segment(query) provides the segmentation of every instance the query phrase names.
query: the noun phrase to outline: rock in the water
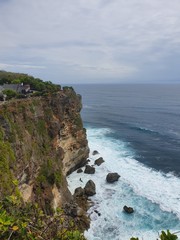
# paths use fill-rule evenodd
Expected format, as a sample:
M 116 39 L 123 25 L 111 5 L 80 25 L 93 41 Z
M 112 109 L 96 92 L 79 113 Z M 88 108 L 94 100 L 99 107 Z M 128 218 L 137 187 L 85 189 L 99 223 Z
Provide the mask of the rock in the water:
M 96 194 L 96 188 L 95 183 L 91 180 L 89 180 L 86 184 L 84 188 L 85 194 L 88 196 L 92 196 Z
M 92 155 L 96 155 L 100 153 L 96 150 L 94 150 L 92 154 Z
M 123 208 L 123 209 L 126 213 L 131 214 L 135 211 L 134 210 L 132 207 L 127 207 L 126 204 Z
M 84 171 L 82 170 L 81 168 L 77 170 L 77 173 L 80 173 Z
M 79 181 L 83 182 L 83 181 L 80 177 Z
M 89 165 L 86 165 L 84 173 L 89 174 L 94 174 L 95 172 L 95 168 Z
M 94 163 L 95 165 L 100 166 L 104 161 L 105 160 L 101 157 L 97 159 L 96 159 Z
M 112 183 L 116 181 L 118 181 L 118 180 L 120 176 L 118 173 L 108 173 L 108 176 L 107 174 L 106 179 L 108 183 Z
M 101 216 L 101 213 L 96 210 L 94 210 L 95 214 L 96 212 L 98 216 Z
M 82 197 L 83 196 L 85 192 L 83 188 L 81 187 L 79 187 L 75 189 L 74 193 L 74 197 Z

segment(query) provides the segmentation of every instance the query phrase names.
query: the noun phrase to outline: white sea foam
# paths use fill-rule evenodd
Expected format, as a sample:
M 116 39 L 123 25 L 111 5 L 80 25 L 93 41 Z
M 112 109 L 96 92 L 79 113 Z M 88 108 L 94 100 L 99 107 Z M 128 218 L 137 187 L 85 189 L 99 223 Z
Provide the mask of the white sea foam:
M 134 191 L 140 195 L 145 197 L 160 205 L 162 209 L 166 211 L 173 212 L 180 218 L 180 178 L 175 177 L 174 175 L 170 173 L 166 174 L 156 171 L 145 166 L 134 159 L 132 153 L 126 148 L 128 148 L 124 142 L 110 138 L 104 138 L 102 137 L 111 131 L 107 129 L 96 129 L 88 131 L 88 135 L 89 143 L 91 149 L 96 149 L 100 151 L 101 155 L 106 161 L 106 166 L 109 171 L 117 171 L 120 173 L 122 181 L 127 183 L 131 185 Z
M 91 179 L 96 183 L 97 193 L 92 199 L 96 204 L 88 211 L 92 219 L 91 223 L 91 227 L 86 235 L 89 240 L 98 240 L 100 239 L 107 240 L 111 239 L 116 240 L 129 240 L 132 235 L 150 240 L 156 239 L 158 230 L 171 228 L 173 231 L 180 230 L 180 179 L 170 174 L 165 174 L 161 172 L 158 172 L 145 166 L 134 159 L 134 153 L 129 149 L 128 144 L 110 137 L 108 135 L 112 133 L 110 129 L 90 129 L 87 131 L 89 143 L 91 151 L 96 150 L 100 153 L 99 156 L 90 154 L 91 165 L 93 164 L 95 159 L 100 156 L 104 157 L 105 163 L 96 168 L 96 173 L 93 175 L 73 173 L 68 179 L 69 185 L 72 192 L 74 191 L 75 187 L 81 186 L 83 187 L 88 180 Z M 108 172 L 118 172 L 121 176 L 120 180 L 113 184 L 106 183 L 106 176 Z M 132 206 L 136 212 L 132 215 L 126 215 L 122 210 L 124 205 Z M 94 210 L 98 210 L 101 214 L 99 217 Z M 81 178 L 83 182 L 78 181 Z
M 83 108 L 86 109 L 92 109 L 93 107 L 89 105 L 83 105 Z

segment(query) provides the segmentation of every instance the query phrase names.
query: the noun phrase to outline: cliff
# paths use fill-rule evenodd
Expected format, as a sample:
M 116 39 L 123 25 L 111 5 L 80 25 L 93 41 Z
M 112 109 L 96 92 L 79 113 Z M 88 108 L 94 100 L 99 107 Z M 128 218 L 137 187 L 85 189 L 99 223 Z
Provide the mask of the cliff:
M 80 114 L 81 106 L 81 97 L 74 92 L 72 88 L 68 88 L 53 94 L 47 94 L 47 96 L 35 97 L 20 100 L 16 99 L 5 102 L 0 104 L 0 159 L 0 198 L 2 199 L 4 196 L 11 195 L 17 185 L 25 202 L 37 202 L 46 214 L 51 214 L 55 208 L 71 201 L 72 197 L 68 189 L 66 179 L 66 175 L 81 166 L 85 163 L 89 153 L 88 143 L 86 137 L 86 132 L 83 126 Z

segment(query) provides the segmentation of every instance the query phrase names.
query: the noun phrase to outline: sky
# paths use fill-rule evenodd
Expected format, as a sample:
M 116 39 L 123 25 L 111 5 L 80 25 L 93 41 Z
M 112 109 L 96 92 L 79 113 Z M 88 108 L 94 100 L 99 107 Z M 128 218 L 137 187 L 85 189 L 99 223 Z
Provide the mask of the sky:
M 66 0 L 0 0 L 0 70 L 20 72 L 26 73 L 45 80 L 49 80 L 55 83 L 75 83 L 73 84 L 85 83 L 180 83 L 180 0 Z

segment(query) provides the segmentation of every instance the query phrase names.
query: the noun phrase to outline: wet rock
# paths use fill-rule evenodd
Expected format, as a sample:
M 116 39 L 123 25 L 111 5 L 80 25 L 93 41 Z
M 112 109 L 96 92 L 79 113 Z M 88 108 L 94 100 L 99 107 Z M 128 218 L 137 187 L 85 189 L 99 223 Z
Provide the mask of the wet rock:
M 94 209 L 95 214 L 96 212 L 98 216 L 101 216 L 101 213 L 99 211 L 95 210 Z
M 96 150 L 94 150 L 92 154 L 92 155 L 96 155 L 100 153 Z
M 118 173 L 108 173 L 108 175 L 106 177 L 106 181 L 109 183 L 114 183 L 116 180 L 117 182 L 120 176 Z
M 132 207 L 127 207 L 126 204 L 123 208 L 123 209 L 126 213 L 131 214 L 135 211 L 134 210 Z
M 77 170 L 77 173 L 82 173 L 83 171 L 81 168 Z
M 92 196 L 96 194 L 96 188 L 95 183 L 91 180 L 89 180 L 86 184 L 84 188 L 85 194 L 88 196 Z
M 86 165 L 84 173 L 89 174 L 94 174 L 95 172 L 95 168 L 89 165 Z
M 104 161 L 105 160 L 101 157 L 97 159 L 96 159 L 94 163 L 95 165 L 100 166 Z
M 75 189 L 74 193 L 74 197 L 82 197 L 85 193 L 84 189 L 81 187 L 79 187 Z

